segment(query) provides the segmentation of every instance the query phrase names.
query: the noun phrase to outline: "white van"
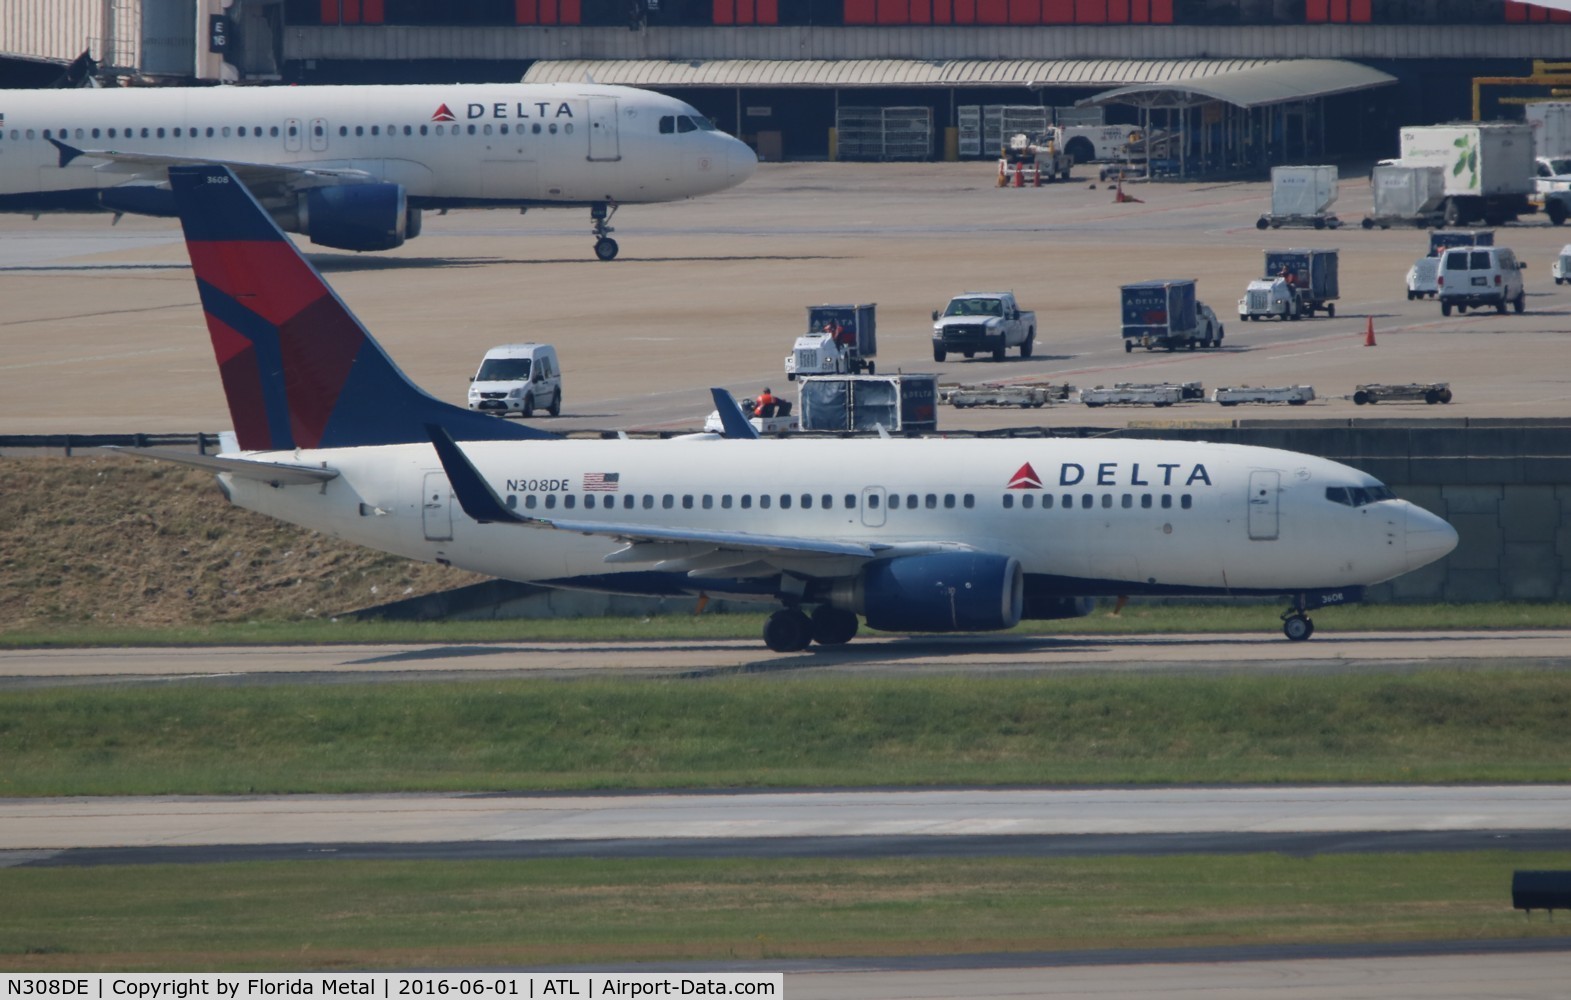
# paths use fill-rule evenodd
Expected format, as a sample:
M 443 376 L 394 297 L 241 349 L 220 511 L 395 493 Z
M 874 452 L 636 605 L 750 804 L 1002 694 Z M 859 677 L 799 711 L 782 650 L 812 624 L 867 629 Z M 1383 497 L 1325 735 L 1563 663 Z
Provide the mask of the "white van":
M 468 396 L 468 408 L 504 416 L 514 413 L 530 418 L 538 407 L 546 409 L 552 417 L 560 414 L 562 399 L 561 373 L 554 346 L 546 344 L 521 343 L 498 346 L 488 350 L 476 374 L 472 376 Z
M 1557 285 L 1571 281 L 1571 243 L 1562 247 L 1552 265 L 1552 275 Z
M 1439 296 L 1442 315 L 1449 316 L 1454 307 L 1464 313 L 1469 307 L 1494 306 L 1499 313 L 1505 313 L 1508 307 L 1521 314 L 1525 308 L 1525 292 L 1520 271 L 1527 265 L 1519 262 L 1510 249 L 1501 247 L 1470 246 L 1446 249 L 1440 259 Z

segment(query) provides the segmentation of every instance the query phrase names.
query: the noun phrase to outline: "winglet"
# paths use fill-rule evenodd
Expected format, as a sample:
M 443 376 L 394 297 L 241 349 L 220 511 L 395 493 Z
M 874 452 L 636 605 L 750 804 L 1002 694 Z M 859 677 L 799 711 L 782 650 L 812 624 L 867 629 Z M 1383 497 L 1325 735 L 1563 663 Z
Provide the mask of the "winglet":
M 526 523 L 529 519 L 520 516 L 507 508 L 463 453 L 449 433 L 438 424 L 426 424 L 425 428 L 461 507 L 468 516 L 480 523 Z
M 84 151 L 49 136 L 46 140 L 54 145 L 59 152 L 59 158 L 58 167 L 65 168 L 75 159 L 83 155 Z
M 722 436 L 729 439 L 756 439 L 760 437 L 759 431 L 747 418 L 734 398 L 726 389 L 712 386 L 711 391 L 723 428 Z

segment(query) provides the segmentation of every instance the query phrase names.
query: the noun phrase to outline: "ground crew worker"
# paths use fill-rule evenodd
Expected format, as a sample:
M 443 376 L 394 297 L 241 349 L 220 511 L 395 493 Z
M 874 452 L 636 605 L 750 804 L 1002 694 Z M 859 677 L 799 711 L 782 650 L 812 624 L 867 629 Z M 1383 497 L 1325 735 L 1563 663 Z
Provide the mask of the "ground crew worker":
M 778 403 L 778 398 L 773 396 L 770 387 L 765 386 L 755 401 L 754 410 L 755 415 L 762 417 L 773 416 Z

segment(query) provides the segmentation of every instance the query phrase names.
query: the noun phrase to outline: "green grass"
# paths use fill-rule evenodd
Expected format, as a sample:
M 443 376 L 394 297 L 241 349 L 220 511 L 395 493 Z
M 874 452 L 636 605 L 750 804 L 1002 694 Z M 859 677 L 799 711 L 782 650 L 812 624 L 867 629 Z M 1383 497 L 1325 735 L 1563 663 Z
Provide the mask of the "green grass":
M 53 627 L 37 626 L 0 631 L 0 648 L 165 645 L 507 641 L 632 641 L 726 639 L 758 640 L 764 614 L 723 614 L 486 621 L 407 622 L 309 619 L 240 621 L 180 626 L 134 628 L 75 624 Z M 1538 629 L 1571 627 L 1571 603 L 1489 603 L 1449 605 L 1357 605 L 1323 610 L 1315 615 L 1320 627 L 1337 631 L 1471 629 Z M 1017 634 L 1125 634 L 1223 632 L 1274 632 L 1279 628 L 1278 613 L 1287 604 L 1132 604 L 1114 617 L 1110 602 L 1103 601 L 1092 615 L 1069 620 L 1025 623 L 1013 630 Z
M 0 969 L 4 971 L 307 970 L 610 963 L 1121 948 L 1568 937 L 1571 925 L 1511 911 L 1509 889 L 1513 868 L 1571 868 L 1571 854 L 1478 853 L 1347 855 L 1300 858 L 1272 855 L 1111 858 L 680 860 L 567 859 L 472 862 L 307 862 L 0 870 Z
M 1571 717 L 1571 676 L 1556 670 L 1432 670 L 1389 674 L 1171 676 L 1141 674 L 1042 676 L 952 674 L 909 677 L 775 674 L 693 679 L 485 679 L 459 682 L 322 685 L 74 687 L 0 693 L 0 796 L 203 793 L 1017 784 L 1362 782 L 1554 782 L 1571 780 L 1564 719 Z

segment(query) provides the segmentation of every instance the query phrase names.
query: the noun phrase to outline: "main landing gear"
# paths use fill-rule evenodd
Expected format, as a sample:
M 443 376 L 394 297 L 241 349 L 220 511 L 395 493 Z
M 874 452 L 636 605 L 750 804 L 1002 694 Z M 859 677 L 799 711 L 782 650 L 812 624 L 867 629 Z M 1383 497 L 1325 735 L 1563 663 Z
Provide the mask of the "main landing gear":
M 1303 641 L 1309 639 L 1314 631 L 1314 626 L 1305 609 L 1302 599 L 1296 600 L 1294 606 L 1283 612 L 1280 617 L 1283 623 L 1283 632 L 1288 639 L 1294 641 Z
M 763 635 L 766 646 L 774 652 L 796 652 L 806 649 L 813 641 L 823 645 L 839 645 L 850 641 L 858 631 L 859 621 L 854 613 L 822 604 L 809 616 L 797 608 L 785 608 L 772 613 L 764 624 Z
M 616 257 L 619 250 L 618 243 L 608 235 L 615 230 L 608 224 L 618 206 L 614 203 L 600 202 L 591 206 L 592 231 L 596 239 L 594 250 L 597 257 L 603 261 L 610 261 Z

